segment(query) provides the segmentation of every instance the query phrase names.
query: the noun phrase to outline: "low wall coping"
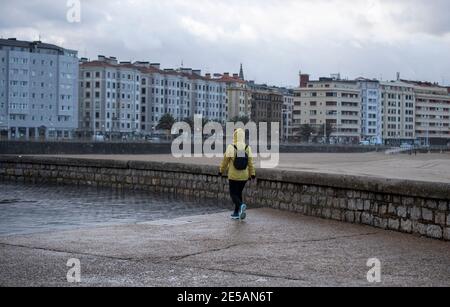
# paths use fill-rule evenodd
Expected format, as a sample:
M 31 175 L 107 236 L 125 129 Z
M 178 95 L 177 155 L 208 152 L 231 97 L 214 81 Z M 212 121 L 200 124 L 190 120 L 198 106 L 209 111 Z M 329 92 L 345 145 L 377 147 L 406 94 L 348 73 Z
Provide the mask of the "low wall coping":
M 421 181 L 401 179 L 396 179 L 349 175 L 345 175 L 326 173 L 319 173 L 300 171 L 294 171 L 271 169 L 257 169 L 257 176 L 258 180 L 274 181 L 297 184 L 314 185 L 325 187 L 338 188 L 378 193 L 400 195 L 406 197 L 417 197 L 450 200 L 450 183 Z M 50 157 L 23 156 L 11 155 L 0 155 L 0 163 L 18 163 L 66 166 L 105 168 L 145 170 L 159 171 L 218 176 L 218 166 L 204 165 L 195 165 L 183 163 L 174 163 L 147 161 L 137 161 L 89 159 L 78 158 Z

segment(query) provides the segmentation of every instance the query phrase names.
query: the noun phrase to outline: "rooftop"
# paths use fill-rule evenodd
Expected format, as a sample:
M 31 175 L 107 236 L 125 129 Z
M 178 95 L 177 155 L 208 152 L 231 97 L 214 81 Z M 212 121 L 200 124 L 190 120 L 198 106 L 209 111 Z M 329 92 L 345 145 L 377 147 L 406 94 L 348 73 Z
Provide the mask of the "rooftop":
M 101 67 L 106 67 L 118 69 L 121 68 L 126 68 L 138 70 L 142 73 L 155 73 L 163 75 L 170 75 L 184 77 L 192 80 L 213 81 L 220 82 L 226 80 L 218 79 L 212 79 L 201 75 L 201 70 L 197 70 L 188 68 L 172 69 L 161 69 L 159 63 L 152 63 L 145 61 L 138 61 L 133 63 L 129 62 L 117 62 L 117 58 L 113 57 L 108 58 L 100 55 L 98 60 L 89 61 L 85 60 L 80 62 L 80 68 Z
M 47 49 L 57 51 L 63 54 L 65 50 L 70 52 L 77 53 L 77 51 L 75 50 L 66 49 L 52 44 L 44 43 L 40 41 L 24 41 L 18 40 L 15 38 L 10 38 L 6 39 L 0 39 L 0 46 L 6 46 L 24 48 L 29 49 L 30 52 L 34 50 L 35 49 Z

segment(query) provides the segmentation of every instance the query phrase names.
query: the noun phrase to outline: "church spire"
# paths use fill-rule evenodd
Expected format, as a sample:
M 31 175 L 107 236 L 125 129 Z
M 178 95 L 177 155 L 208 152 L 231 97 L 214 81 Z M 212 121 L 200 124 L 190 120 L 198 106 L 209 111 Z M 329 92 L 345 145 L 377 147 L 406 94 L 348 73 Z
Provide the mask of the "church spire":
M 244 80 L 244 77 L 243 66 L 241 62 L 240 69 L 239 78 L 242 80 Z

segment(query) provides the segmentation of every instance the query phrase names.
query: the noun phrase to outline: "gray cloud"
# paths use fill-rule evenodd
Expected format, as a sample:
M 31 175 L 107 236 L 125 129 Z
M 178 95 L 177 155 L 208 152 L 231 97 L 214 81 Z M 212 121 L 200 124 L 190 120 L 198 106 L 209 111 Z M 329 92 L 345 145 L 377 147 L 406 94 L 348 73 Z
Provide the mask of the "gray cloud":
M 179 66 L 182 60 L 186 65 L 212 72 L 237 71 L 240 63 L 244 63 L 247 76 L 258 81 L 282 85 L 297 85 L 298 70 L 312 73 L 314 77 L 340 71 L 344 75 L 350 77 L 360 76 L 393 78 L 396 71 L 401 71 L 404 77 L 450 83 L 450 65 L 448 57 L 450 49 L 450 21 L 446 16 L 450 8 L 450 2 L 445 0 L 229 0 L 82 0 L 82 23 L 72 24 L 66 21 L 66 1 L 43 0 L 39 1 L 16 0 L 2 3 L 2 11 L 7 12 L 0 21 L 0 35 L 4 37 L 14 37 L 33 40 L 41 36 L 43 40 L 79 50 L 80 55 L 94 58 L 97 54 L 112 55 L 124 60 L 145 60 L 161 62 L 165 67 Z
M 429 1 L 417 0 L 397 0 L 398 4 L 401 8 L 401 10 L 389 15 L 398 22 L 400 26 L 408 30 L 426 33 L 431 35 L 444 36 L 450 33 L 450 19 L 448 15 L 450 11 L 450 1 L 446 0 L 433 0 Z M 392 0 L 382 0 L 386 3 L 393 2 Z

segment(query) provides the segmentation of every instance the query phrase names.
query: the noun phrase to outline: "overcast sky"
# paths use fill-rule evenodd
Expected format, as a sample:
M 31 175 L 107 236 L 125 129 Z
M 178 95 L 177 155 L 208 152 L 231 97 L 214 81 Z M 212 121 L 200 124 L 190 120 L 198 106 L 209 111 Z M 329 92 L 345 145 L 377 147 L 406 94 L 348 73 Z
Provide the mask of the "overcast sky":
M 98 55 L 115 56 L 124 61 L 134 60 L 160 62 L 164 68 L 180 67 L 182 60 L 185 67 L 199 68 L 206 72 L 238 72 L 240 63 L 244 63 L 245 78 L 277 85 L 293 86 L 298 84 L 298 71 L 309 73 L 315 78 L 339 72 L 342 76 L 352 78 L 363 76 L 371 78 L 394 79 L 397 71 L 401 72 L 403 78 L 450 83 L 450 1 L 446 0 L 81 0 L 81 23 L 69 23 L 66 18 L 68 8 L 66 0 L 0 0 L 2 15 L 0 22 L 0 37 L 13 37 L 25 40 L 37 40 L 41 35 L 41 40 L 78 50 L 80 56 L 86 56 L 92 59 Z

